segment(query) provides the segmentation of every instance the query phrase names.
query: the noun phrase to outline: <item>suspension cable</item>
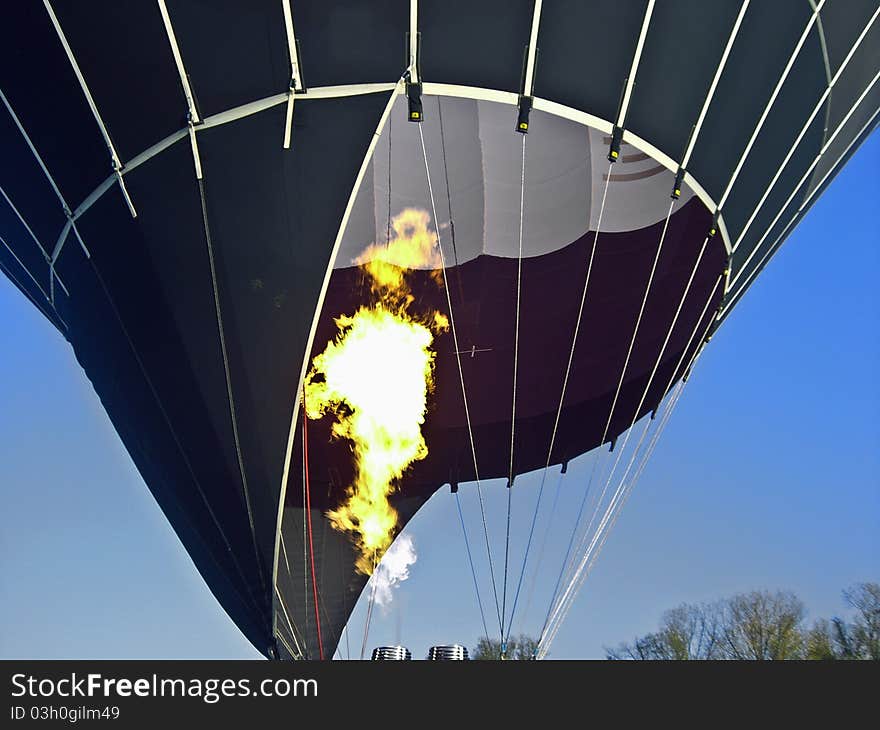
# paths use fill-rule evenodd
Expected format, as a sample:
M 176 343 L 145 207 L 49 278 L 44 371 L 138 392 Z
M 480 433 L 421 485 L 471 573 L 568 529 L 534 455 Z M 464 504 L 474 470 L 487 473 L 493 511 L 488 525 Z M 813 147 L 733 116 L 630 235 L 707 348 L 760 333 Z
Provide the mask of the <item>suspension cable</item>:
M 537 516 L 539 511 L 546 480 L 547 473 L 551 461 L 561 415 L 579 333 L 587 293 L 590 281 L 603 216 L 611 177 L 611 167 L 613 163 L 609 163 L 596 229 L 590 251 L 584 285 L 581 297 L 570 350 L 565 372 L 558 406 L 551 435 L 548 453 L 539 488 L 531 523 L 525 551 L 512 607 L 510 625 L 512 625 L 532 543 Z
M 665 219 L 658 245 L 653 260 L 652 265 L 623 366 L 618 382 L 607 420 L 599 443 L 604 444 L 608 434 L 618 399 L 635 344 L 644 312 L 648 297 L 650 293 L 658 261 L 661 253 L 675 201 L 671 200 Z M 586 502 L 587 496 L 590 492 L 599 459 L 597 458 L 594 462 L 589 481 L 583 497 L 568 545 L 570 550 L 577 532 Z M 605 482 L 587 527 L 587 533 L 593 522 L 610 483 L 610 476 Z M 548 617 L 551 612 L 555 595 L 560 583 L 558 578 L 548 613 Z M 568 549 L 560 573 L 560 578 L 565 571 L 566 562 L 569 556 Z M 615 468 L 623 449 L 618 451 L 614 464 Z
M 299 633 L 303 640 L 303 645 L 305 645 L 305 635 L 296 625 L 287 612 L 281 592 L 276 582 L 273 587 L 288 623 L 291 635 L 301 656 L 305 654 L 296 634 Z M 284 543 L 283 533 L 279 535 L 280 545 L 288 577 L 292 584 L 294 580 L 289 561 L 285 543 Z
M 451 295 L 446 272 L 446 261 L 443 249 L 439 224 L 437 219 L 435 199 L 428 162 L 426 147 L 421 122 L 418 126 L 434 223 L 437 234 L 438 247 L 444 278 L 444 290 L 446 295 L 458 371 L 463 400 L 463 404 L 473 463 L 489 566 L 498 621 L 500 629 L 502 623 L 490 543 L 478 467 L 475 444 L 460 354 L 460 350 L 454 316 Z
M 307 481 L 306 428 L 305 421 L 307 417 L 305 414 L 304 391 L 303 392 L 303 404 L 302 411 L 303 415 L 302 434 L 302 514 L 303 522 L 302 526 L 303 532 L 303 576 L 304 590 L 303 594 L 305 626 L 306 636 L 308 636 L 309 630 L 309 612 L 308 608 L 309 588 L 308 534 L 307 527 L 308 511 L 306 507 L 310 497 L 307 493 Z
M 640 327 L 649 294 L 651 290 L 657 265 L 663 246 L 675 200 L 671 200 L 657 248 L 655 254 L 647 283 L 627 353 L 610 410 L 601 441 L 603 443 L 608 434 L 619 397 Z
M 552 619 L 544 628 L 538 642 L 538 648 L 535 653 L 536 658 L 541 659 L 545 657 L 559 629 L 563 623 L 573 603 L 573 597 L 580 585 L 572 592 L 567 591 L 554 611 Z M 681 388 L 680 387 L 669 401 L 665 412 L 655 435 L 659 434 L 665 426 L 669 416 L 676 405 Z M 581 573 L 576 572 L 569 589 L 569 591 Z
M 670 399 L 660 424 L 643 456 L 632 480 L 626 487 L 613 516 L 611 523 L 601 536 L 601 541 L 592 556 L 589 551 L 584 557 L 584 561 L 590 560 L 584 572 L 582 565 L 577 578 L 577 583 L 563 611 L 555 622 L 553 631 L 548 636 L 545 643 L 543 636 L 539 643 L 539 650 L 536 658 L 543 658 L 549 650 L 549 646 L 565 619 L 573 604 L 574 597 L 589 574 L 619 516 L 626 501 L 640 479 L 648 462 L 653 454 L 660 437 L 665 429 L 684 389 L 685 381 L 680 381 L 677 390 Z M 702 346 L 695 351 L 686 370 L 692 370 L 702 352 Z M 712 323 L 711 319 L 704 331 L 703 339 Z
M 229 360 L 224 327 L 212 235 L 208 219 L 208 213 L 205 184 L 200 175 L 198 181 L 203 226 L 212 287 L 214 310 L 220 348 L 224 370 L 224 380 L 226 389 L 228 410 L 237 463 L 256 562 L 260 584 L 264 594 L 267 594 L 261 553 L 259 548 L 247 473 L 245 466 L 238 425 L 238 419 L 233 390 L 231 368 Z
M 621 481 L 621 486 L 617 488 L 601 521 L 577 569 L 569 582 L 566 591 L 553 608 L 551 620 L 545 626 L 539 644 L 543 642 L 547 636 L 553 636 L 567 613 L 576 593 L 586 576 L 583 571 L 597 541 L 604 531 L 606 536 L 602 541 L 603 546 L 610 528 L 606 530 L 611 513 L 616 510 L 614 522 L 622 507 L 621 488 L 634 460 L 632 459 Z M 689 351 L 700 326 L 724 276 L 723 273 L 716 278 L 714 287 L 710 293 L 696 322 L 688 342 L 683 351 L 663 393 L 667 393 L 674 382 Z M 640 477 L 662 431 L 680 394 L 680 388 L 678 394 L 668 402 L 667 410 L 637 469 L 636 474 L 629 485 L 627 493 L 631 492 L 635 484 Z M 699 347 L 691 358 L 688 368 L 691 368 L 700 351 Z M 713 321 L 711 317 L 702 334 L 702 340 L 706 335 Z M 585 543 L 590 534 L 589 525 L 581 541 L 581 546 Z M 637 453 L 647 431 L 646 428 L 633 456 Z M 548 627 L 552 623 L 555 627 L 548 633 Z
M 308 417 L 306 413 L 305 397 L 305 390 L 303 390 L 303 436 L 305 485 L 308 539 L 312 584 L 317 635 L 320 659 L 324 660 L 324 653 L 318 599 L 318 591 L 314 557 L 313 536 L 311 513 L 310 484 L 308 461 L 308 434 L 307 425 Z
M 371 589 L 368 601 L 361 649 L 360 654 L 360 660 L 364 660 L 373 610 L 378 584 L 376 573 L 379 564 L 374 560 L 373 570 L 370 577 Z
M 468 561 L 472 575 L 477 602 L 484 632 L 484 636 L 488 637 L 488 632 L 485 615 L 480 593 L 474 564 L 467 531 L 464 520 L 458 490 L 455 493 L 457 507 L 466 549 Z
M 690 349 L 695 337 L 704 318 L 709 305 L 714 297 L 719 285 L 723 278 L 723 274 L 717 277 L 716 282 L 696 322 L 689 339 L 670 377 L 669 381 L 664 389 L 663 394 L 667 393 L 672 385 L 675 381 L 677 373 L 679 373 L 682 364 Z M 592 520 L 583 534 L 578 549 L 575 554 L 581 554 L 584 546 L 589 538 L 592 524 Z M 575 567 L 573 563 L 569 571 L 569 579 L 567 582 L 570 587 L 575 579 L 571 574 L 571 570 Z M 640 447 L 647 432 L 646 428 L 636 448 L 635 455 Z M 563 601 L 560 601 L 558 605 L 553 608 L 553 612 L 557 612 Z M 594 515 L 598 513 L 598 508 L 601 504 L 601 498 L 596 507 L 596 512 Z M 704 337 L 711 323 L 711 319 L 705 330 Z M 615 497 L 612 497 L 612 502 L 608 502 L 610 507 Z M 646 426 L 650 426 L 651 421 L 649 420 Z M 545 623 L 545 628 L 542 632 L 547 629 Z M 601 527 L 597 529 L 597 534 Z M 627 472 L 630 470 L 628 466 Z M 627 474 L 625 473 L 624 480 Z
M 546 526 L 545 526 L 535 566 L 532 572 L 527 592 L 526 603 L 522 615 L 523 623 L 527 621 L 534 596 L 537 580 L 543 561 L 546 550 L 546 546 L 553 520 L 557 509 L 563 478 L 566 472 L 560 471 L 556 483 L 553 500 Z
M 639 413 L 646 399 L 680 314 L 708 244 L 710 237 L 706 236 L 701 246 L 698 254 L 670 325 L 647 382 L 629 425 L 625 433 L 623 443 L 618 451 L 612 467 L 607 477 L 603 495 L 612 481 L 618 465 L 629 441 L 633 427 L 638 419 Z M 632 459 L 621 481 L 623 482 L 632 464 Z M 647 429 L 645 429 L 639 443 L 641 444 Z M 664 235 L 667 230 L 664 226 Z M 632 452 L 634 458 L 636 452 Z M 663 239 L 661 238 L 661 247 Z
M 608 452 L 602 449 L 594 458 L 588 482 L 583 494 L 570 535 L 565 554 L 561 563 L 541 630 L 539 636 L 543 635 L 550 617 L 554 603 L 564 576 L 568 574 L 568 566 L 575 540 L 588 499 L 592 492 L 591 488 L 597 468 L 598 462 L 603 459 Z
M 578 580 L 581 576 L 583 561 L 587 558 L 582 558 L 577 568 L 572 567 L 572 573 L 567 582 L 566 590 L 557 602 L 547 620 L 539 638 L 538 649 L 536 653 L 536 658 L 543 658 L 549 650 L 549 646 L 568 613 L 573 602 L 573 598 L 581 584 Z M 664 427 L 670 411 L 677 399 L 678 391 L 667 403 L 666 411 L 662 417 L 657 431 Z M 587 529 L 582 538 L 581 545 L 585 542 L 591 533 Z M 648 419 L 647 425 L 648 429 L 652 422 Z M 580 554 L 580 547 L 577 553 Z
M 507 585 L 509 557 L 512 498 L 514 475 L 515 435 L 516 413 L 516 401 L 518 378 L 518 359 L 520 328 L 523 238 L 525 165 L 526 153 L 526 135 L 521 135 L 522 139 L 521 185 L 520 192 L 518 249 L 516 291 L 515 337 L 514 344 L 512 398 L 509 460 L 506 528 L 502 602 L 502 625 L 501 629 L 502 637 L 502 656 L 505 652 L 506 648 L 504 640 L 504 622 L 506 614 Z

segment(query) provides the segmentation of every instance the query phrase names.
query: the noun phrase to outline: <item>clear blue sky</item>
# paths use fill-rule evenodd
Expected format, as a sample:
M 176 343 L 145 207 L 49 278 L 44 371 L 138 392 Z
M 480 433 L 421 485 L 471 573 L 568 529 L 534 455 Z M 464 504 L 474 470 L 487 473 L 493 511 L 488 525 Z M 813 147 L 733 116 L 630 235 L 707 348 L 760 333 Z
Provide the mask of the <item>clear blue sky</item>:
M 841 612 L 840 589 L 859 580 L 880 580 L 880 238 L 876 219 L 880 194 L 880 134 L 867 141 L 796 230 L 707 348 L 660 444 L 552 649 L 553 658 L 602 657 L 602 648 L 654 629 L 661 611 L 682 602 L 711 600 L 752 588 L 785 588 L 800 594 L 813 618 Z M 0 658 L 245 658 L 258 656 L 211 596 L 132 464 L 67 344 L 4 277 L 0 281 Z M 375 613 L 368 646 L 402 640 L 420 657 L 431 643 L 473 642 L 481 631 L 453 498 L 443 489 L 409 525 L 420 556 L 389 611 Z M 506 494 L 501 484 L 486 486 L 491 531 L 500 550 Z M 590 462 L 586 456 L 567 474 L 560 513 L 571 509 Z M 539 585 L 522 629 L 533 630 L 541 623 L 550 589 Z M 514 566 L 525 538 L 528 503 L 514 501 Z M 473 541 L 481 537 L 472 489 L 461 489 Z M 351 652 L 358 655 L 363 634 L 362 605 L 352 619 Z M 547 565 L 565 552 L 557 537 L 548 541 Z M 533 500 L 534 482 L 526 478 L 517 493 Z

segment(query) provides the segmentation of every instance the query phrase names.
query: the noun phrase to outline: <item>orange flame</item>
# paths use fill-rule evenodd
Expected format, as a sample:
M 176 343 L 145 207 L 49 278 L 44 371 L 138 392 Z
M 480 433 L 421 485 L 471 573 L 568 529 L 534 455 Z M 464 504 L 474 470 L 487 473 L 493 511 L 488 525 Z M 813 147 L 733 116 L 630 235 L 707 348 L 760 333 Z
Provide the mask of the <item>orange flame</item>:
M 427 227 L 431 219 L 426 212 L 407 208 L 391 221 L 394 235 L 387 245 L 371 244 L 356 261 L 370 278 L 375 304 L 360 307 L 353 315 L 341 315 L 334 320 L 339 332 L 313 360 L 305 385 L 306 415 L 313 420 L 331 412 L 335 417 L 331 435 L 351 441 L 356 473 L 354 481 L 346 490 L 347 500 L 338 508 L 326 513 L 335 529 L 353 534 L 360 553 L 355 565 L 359 572 L 369 575 L 393 540 L 399 516 L 388 499 L 409 466 L 429 454 L 421 429 L 427 409 L 428 394 L 433 390 L 434 352 L 431 348 L 435 334 L 448 328 L 446 316 L 435 311 L 421 317 L 408 311 L 414 299 L 407 281 L 407 270 L 428 267 L 438 284 L 442 280 L 436 234 Z

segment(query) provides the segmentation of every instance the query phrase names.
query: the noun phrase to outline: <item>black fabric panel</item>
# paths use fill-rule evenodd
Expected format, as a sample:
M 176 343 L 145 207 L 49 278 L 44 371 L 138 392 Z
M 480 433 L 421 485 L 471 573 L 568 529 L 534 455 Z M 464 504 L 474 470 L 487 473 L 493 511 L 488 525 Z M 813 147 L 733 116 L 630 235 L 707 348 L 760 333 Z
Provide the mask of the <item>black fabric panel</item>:
M 877 8 L 876 0 L 846 0 L 842 3 L 828 2 L 821 12 L 822 28 L 828 55 L 831 75 L 835 74 L 860 34 Z M 874 50 L 876 55 L 876 44 Z M 864 42 L 868 41 L 867 37 Z
M 768 187 L 776 168 L 769 174 L 758 176 L 753 172 L 753 168 L 745 167 L 741 176 L 744 185 L 735 191 L 725 207 L 725 220 L 734 242 L 749 218 L 758 210 L 739 246 L 732 256 L 732 270 L 736 272 L 765 234 L 810 165 L 821 147 L 824 130 L 824 120 L 820 112 L 812 123 L 807 133 L 759 210 L 757 206 Z M 802 195 L 794 195 L 798 199 L 803 199 Z
M 185 125 L 187 108 L 157 2 L 119 2 L 115 0 L 54 0 L 53 7 L 119 155 L 124 162 Z
M 811 13 L 809 4 L 801 0 L 780 0 L 772 3 L 751 3 L 746 14 L 706 117 L 689 166 L 691 173 L 717 202 L 720 198 L 801 35 Z M 806 91 L 814 93 L 812 97 L 798 101 L 798 91 L 792 92 L 793 76 L 798 69 L 793 70 L 774 106 L 774 115 L 779 122 L 772 128 L 769 118 L 762 131 L 761 139 L 768 140 L 770 148 L 777 151 L 775 161 L 781 160 L 821 93 L 813 83 Z M 799 55 L 798 66 L 806 67 L 810 79 L 824 79 L 824 67 L 818 33 L 814 27 Z M 748 165 L 760 154 L 756 146 L 750 154 Z M 774 173 L 763 172 L 765 185 Z M 745 180 L 736 184 L 736 190 L 746 186 Z M 772 165 L 772 159 L 763 161 L 766 166 Z M 793 101 L 795 108 L 785 109 Z
M 795 211 L 807 193 L 807 187 L 801 182 L 815 158 L 816 149 L 812 146 L 820 144 L 823 134 L 823 120 L 819 116 L 812 124 L 802 144 L 808 148 L 800 154 L 793 157 L 757 214 L 739 248 L 732 256 L 733 271 L 738 271 L 742 263 L 756 246 L 767 246 L 772 240 L 770 229 L 791 218 L 791 214 L 786 214 L 784 209 L 793 203 Z
M 778 243 L 777 239 L 796 214 L 801 203 L 808 191 L 809 181 L 805 181 L 799 188 L 789 204 L 784 205 L 785 199 L 780 200 L 776 205 L 772 206 L 773 217 L 780 213 L 778 221 L 770 227 L 771 219 L 767 221 L 765 216 L 760 216 L 756 221 L 756 226 L 760 225 L 761 235 L 755 237 L 753 245 L 748 246 L 748 252 L 751 258 L 746 265 L 745 252 L 738 251 L 734 254 L 732 272 L 741 278 L 737 282 L 738 287 L 747 280 L 752 271 L 757 267 L 766 263 L 767 252 Z M 787 190 L 792 190 L 797 181 L 793 181 Z M 733 289 L 728 296 L 732 297 L 735 293 Z
M 243 4 L 240 0 L 174 0 L 168 3 L 169 12 L 200 114 L 206 116 L 255 100 L 286 91 L 290 80 L 290 65 L 281 0 L 249 0 Z M 293 7 L 298 8 L 300 3 L 294 2 Z
M 39 248 L 6 201 L 0 197 L 0 237 L 15 253 L 21 263 L 41 285 L 45 291 L 49 292 L 49 266 Z M 44 243 L 50 255 L 54 244 L 54 240 Z M 5 252 L 7 248 L 0 243 L 0 248 Z M 22 270 L 21 275 L 28 278 Z M 15 268 L 20 268 L 17 262 Z
M 239 432 L 261 552 L 268 566 L 272 562 L 281 481 L 291 417 L 308 336 L 329 259 L 351 188 L 388 98 L 386 94 L 296 103 L 293 149 L 285 152 L 281 146 L 285 109 L 281 106 L 199 134 L 210 226 L 217 265 L 225 332 Z
M 814 194 L 808 205 L 798 214 L 797 218 L 790 226 L 784 238 L 777 240 L 777 236 L 782 232 L 784 225 L 789 223 L 796 210 L 796 206 L 790 206 L 781 220 L 779 225 L 774 229 L 774 234 L 765 241 L 765 245 L 750 264 L 742 279 L 732 288 L 726 297 L 726 301 L 731 301 L 739 295 L 739 291 L 744 287 L 750 287 L 760 275 L 761 271 L 769 264 L 775 253 L 785 242 L 799 224 L 805 215 L 821 196 L 824 191 L 833 180 L 836 174 L 848 161 L 866 139 L 877 129 L 878 124 L 875 120 L 872 126 L 864 130 L 855 141 L 843 159 L 837 164 L 836 172 L 825 179 L 820 188 Z M 801 193 L 795 196 L 797 200 L 809 193 L 805 188 Z M 747 283 L 746 280 L 755 268 L 759 270 Z M 811 185 L 816 185 L 822 179 L 817 177 Z M 836 161 L 840 154 L 836 154 L 829 165 Z M 727 310 L 719 325 L 732 310 Z M 772 247 L 772 254 L 766 254 Z
M 625 125 L 678 161 L 682 159 L 692 128 L 696 122 L 740 8 L 739 0 L 706 2 L 702 0 L 674 0 L 656 5 L 644 47 Z
M 219 449 L 213 458 L 223 466 L 227 481 L 232 481 L 244 507 L 244 500 L 237 462 L 230 418 L 225 377 L 213 296 L 213 290 L 198 189 L 189 142 L 185 139 L 130 173 L 126 178 L 129 191 L 138 201 L 137 227 L 147 250 L 172 318 L 168 325 L 178 328 L 184 348 L 178 357 L 198 374 L 197 389 L 192 395 L 201 399 L 208 408 L 206 421 L 221 439 Z M 89 221 L 110 215 L 90 212 Z M 246 514 L 241 517 L 246 525 Z
M 872 117 L 880 110 L 880 81 L 869 92 L 852 114 L 843 128 L 824 153 L 812 176 L 811 190 L 820 183 L 826 174 L 837 162 L 840 157 L 859 134 Z M 832 134 L 835 129 L 830 129 L 828 135 Z
M 516 92 L 520 91 L 525 50 L 529 40 L 534 0 L 484 0 L 478 3 L 467 0 L 452 0 L 445 2 L 422 2 L 419 7 L 419 23 L 422 38 L 421 57 L 421 68 L 424 81 L 468 85 Z
M 76 355 L 136 465 L 196 565 L 221 604 L 259 650 L 266 651 L 271 642 L 268 597 L 260 594 L 259 575 L 242 506 L 237 479 L 216 456 L 226 448 L 214 430 L 200 388 L 201 374 L 187 358 L 183 332 L 176 326 L 142 229 L 129 216 L 117 188 L 112 190 L 79 222 L 93 257 L 87 261 L 77 248 L 66 249 L 58 264 L 72 291 L 61 313 L 72 327 L 70 336 Z M 150 216 L 150 206 L 145 206 L 142 215 Z
M 880 19 L 877 19 L 867 33 L 833 88 L 831 94 L 827 126 L 829 135 L 832 134 L 849 112 L 864 90 L 871 82 L 878 71 L 878 58 L 880 58 Z M 858 36 L 852 38 L 853 45 Z
M 826 86 L 825 76 L 820 56 L 802 52 L 780 92 L 778 98 L 761 131 L 723 209 L 724 219 L 731 236 L 736 240 L 787 155 L 822 95 Z M 800 141 L 774 188 L 773 196 L 783 193 L 783 201 L 821 148 L 824 124 L 824 107 L 815 116 L 809 130 Z M 763 232 L 757 228 L 759 221 L 755 221 L 749 229 L 738 254 L 745 250 L 748 241 L 755 243 Z M 722 179 L 722 185 L 726 186 L 734 167 L 734 162 Z M 694 162 L 690 169 L 699 181 L 701 171 Z M 768 199 L 761 214 L 773 206 L 772 200 Z
M 588 112 L 606 120 L 613 121 L 616 116 L 625 80 L 628 76 L 647 4 L 641 0 L 602 0 L 586 3 L 581 0 L 547 0 L 543 5 L 538 42 L 539 60 L 536 70 L 536 95 Z
M 46 10 L 41 2 L 10 3 L 4 10 L 4 18 L 0 28 L 0 86 L 53 176 L 70 207 L 74 208 L 111 173 L 110 156 L 93 116 Z
M 65 336 L 65 327 L 53 311 L 45 295 L 34 283 L 6 248 L 0 244 L 0 270 L 19 291 L 30 300 L 39 311 Z
M 407 66 L 408 50 L 406 39 L 409 23 L 409 0 L 339 0 L 329 3 L 324 0 L 297 0 L 292 7 L 294 25 L 297 38 L 300 42 L 302 70 L 306 84 L 310 87 L 342 84 L 397 81 Z
M 116 187 L 101 199 L 79 222 L 83 237 L 93 254 L 170 423 L 196 477 L 177 484 L 179 505 L 201 529 L 207 529 L 206 507 L 199 509 L 198 484 L 202 488 L 242 570 L 229 578 L 240 585 L 239 591 L 257 605 L 258 619 L 265 625 L 270 625 L 269 566 L 255 553 L 233 441 L 199 197 L 189 145 L 184 140 L 127 175 L 129 190 L 138 200 L 138 219 L 132 220 Z M 150 442 L 155 436 L 155 425 L 143 422 L 122 403 L 115 402 L 106 406 L 116 422 L 125 420 L 142 441 Z M 88 375 L 101 347 L 99 338 L 89 340 L 77 350 Z M 175 457 L 153 445 L 156 460 Z M 185 543 L 185 529 L 175 526 Z M 152 487 L 149 471 L 144 480 Z
M 62 205 L 23 137 L 4 107 L 0 106 L 0 158 L 3 162 L 0 168 L 0 184 L 12 203 L 34 233 L 46 251 L 50 255 L 66 221 Z M 46 263 L 43 255 L 8 203 L 0 195 L 0 234 L 38 280 L 46 274 Z

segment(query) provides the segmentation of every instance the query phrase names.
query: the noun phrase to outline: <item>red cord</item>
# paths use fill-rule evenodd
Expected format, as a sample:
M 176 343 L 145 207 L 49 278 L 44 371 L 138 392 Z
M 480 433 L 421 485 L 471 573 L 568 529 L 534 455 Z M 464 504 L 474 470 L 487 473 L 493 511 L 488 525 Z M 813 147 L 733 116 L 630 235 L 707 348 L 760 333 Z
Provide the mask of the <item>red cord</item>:
M 318 600 L 318 594 L 316 578 L 312 532 L 312 526 L 310 502 L 310 492 L 308 458 L 307 415 L 305 411 L 305 394 L 303 394 L 303 450 L 306 500 L 307 524 L 312 581 L 316 625 L 320 659 L 324 660 L 324 656 Z

